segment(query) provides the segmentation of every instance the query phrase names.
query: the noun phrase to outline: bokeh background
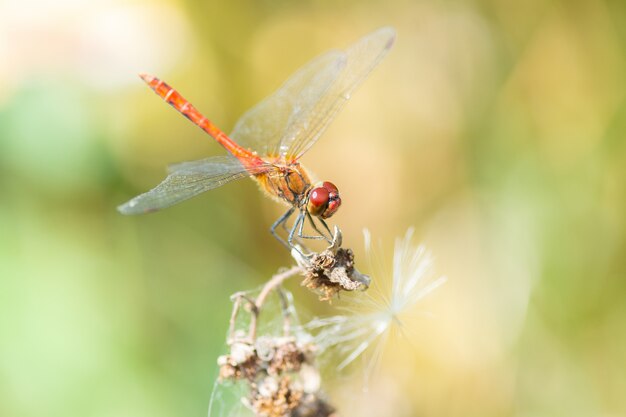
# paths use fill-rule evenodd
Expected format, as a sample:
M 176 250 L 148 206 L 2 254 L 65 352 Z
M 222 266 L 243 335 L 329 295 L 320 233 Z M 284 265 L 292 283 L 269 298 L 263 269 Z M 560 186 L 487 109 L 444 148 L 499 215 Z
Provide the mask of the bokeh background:
M 329 383 L 329 395 L 347 416 L 626 416 L 626 152 L 626 3 L 618 0 L 333 1 L 239 0 L 232 1 L 6 0 L 0 3 L 0 416 L 205 416 L 216 370 L 215 359 L 224 347 L 231 292 L 256 287 L 291 260 L 266 230 L 283 208 L 264 198 L 250 180 L 234 183 L 164 211 L 140 217 L 122 217 L 114 207 L 159 182 L 168 163 L 225 153 L 218 145 L 157 98 L 135 74 L 144 71 L 160 75 L 227 131 L 241 113 L 278 87 L 298 67 L 325 50 L 346 45 L 379 26 L 392 25 L 399 31 L 396 45 L 302 162 L 323 178 L 336 182 L 345 204 L 332 221 L 343 228 L 346 242 L 362 260 L 362 228 L 369 228 L 391 257 L 393 238 L 412 226 L 434 255 L 437 274 L 448 276 L 448 283 L 420 305 L 421 317 L 412 321 L 413 344 L 391 343 L 367 394 L 361 393 L 359 376 Z M 333 306 L 323 305 L 294 282 L 291 286 L 303 316 L 333 312 Z

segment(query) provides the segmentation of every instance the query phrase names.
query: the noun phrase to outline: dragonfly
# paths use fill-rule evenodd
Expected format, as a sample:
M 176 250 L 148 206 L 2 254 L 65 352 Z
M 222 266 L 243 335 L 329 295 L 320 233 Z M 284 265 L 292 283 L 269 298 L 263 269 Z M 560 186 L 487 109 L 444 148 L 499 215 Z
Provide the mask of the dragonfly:
M 395 40 L 395 30 L 390 27 L 383 27 L 363 37 L 344 50 L 331 50 L 317 57 L 294 73 L 279 89 L 242 115 L 229 136 L 203 115 L 177 91 L 159 78 L 146 74 L 139 75 L 154 92 L 192 122 L 208 134 L 227 150 L 229 154 L 170 165 L 166 178 L 153 189 L 135 197 L 117 208 L 120 213 L 130 215 L 151 212 L 168 207 L 235 180 L 247 177 L 254 179 L 266 195 L 287 205 L 288 209 L 270 228 L 271 235 L 290 249 L 294 248 L 294 238 L 330 239 L 316 223 L 316 218 L 328 234 L 333 234 L 325 221 L 338 211 L 342 201 L 337 187 L 330 181 L 314 181 L 300 162 L 301 158 L 320 137 L 357 88 L 388 52 Z M 303 229 L 306 221 L 318 235 L 305 235 Z M 287 241 L 277 233 L 278 227 L 283 227 L 287 234 Z M 294 213 L 298 213 L 291 227 L 286 224 Z

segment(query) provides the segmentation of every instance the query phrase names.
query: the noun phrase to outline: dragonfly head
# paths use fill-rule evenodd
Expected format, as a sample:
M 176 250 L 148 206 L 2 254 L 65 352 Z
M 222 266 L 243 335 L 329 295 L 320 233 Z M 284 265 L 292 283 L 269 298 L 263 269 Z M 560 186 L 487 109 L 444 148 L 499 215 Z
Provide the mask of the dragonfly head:
M 333 184 L 329 182 L 321 182 L 316 184 L 309 192 L 308 196 L 307 209 L 311 215 L 313 215 L 325 219 L 330 217 L 337 211 L 341 204 L 341 199 L 337 187 Z

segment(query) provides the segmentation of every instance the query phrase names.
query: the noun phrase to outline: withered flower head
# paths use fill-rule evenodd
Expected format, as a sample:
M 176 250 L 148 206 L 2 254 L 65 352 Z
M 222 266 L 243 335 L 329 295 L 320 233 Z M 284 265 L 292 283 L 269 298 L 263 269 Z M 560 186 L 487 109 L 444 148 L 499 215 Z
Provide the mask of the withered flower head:
M 254 385 L 249 399 L 250 407 L 256 415 L 267 417 L 283 417 L 290 416 L 292 410 L 298 407 L 303 394 L 302 389 L 297 384 L 293 383 L 287 374 L 279 378 L 271 376 L 267 376 L 258 383 Z
M 354 267 L 354 255 L 351 249 L 341 248 L 342 236 L 340 230 L 335 226 L 332 244 L 322 252 L 303 255 L 301 251 L 294 249 L 291 254 L 304 271 L 305 276 L 302 285 L 318 293 L 321 301 L 329 301 L 342 290 L 346 291 L 365 290 L 369 287 L 370 279 L 367 275 L 362 274 Z

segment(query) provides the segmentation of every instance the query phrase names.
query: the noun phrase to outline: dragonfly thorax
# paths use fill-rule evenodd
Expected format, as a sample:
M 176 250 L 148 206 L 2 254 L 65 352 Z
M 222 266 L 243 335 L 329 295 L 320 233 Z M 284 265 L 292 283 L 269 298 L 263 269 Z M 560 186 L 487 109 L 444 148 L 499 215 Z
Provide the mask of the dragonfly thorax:
M 308 192 L 311 188 L 311 181 L 308 175 L 302 166 L 298 163 L 284 164 L 274 163 L 272 169 L 254 176 L 263 191 L 278 201 L 280 201 L 296 207 L 301 207 L 306 203 Z

